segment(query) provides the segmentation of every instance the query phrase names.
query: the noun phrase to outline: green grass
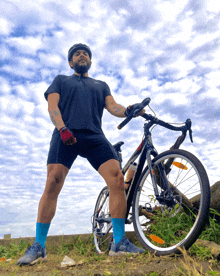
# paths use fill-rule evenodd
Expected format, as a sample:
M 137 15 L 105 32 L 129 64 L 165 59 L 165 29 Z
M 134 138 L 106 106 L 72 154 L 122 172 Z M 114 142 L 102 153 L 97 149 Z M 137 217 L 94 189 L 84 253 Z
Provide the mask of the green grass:
M 88 240 L 81 239 L 81 236 L 74 236 L 68 243 L 63 241 L 57 246 L 47 246 L 47 253 L 54 255 L 63 256 L 67 255 L 74 258 L 83 259 L 84 263 L 101 263 L 106 260 L 108 254 L 98 255 L 96 252 L 93 243 L 93 239 L 92 234 Z M 182 255 L 187 259 L 184 254 L 186 254 L 190 260 L 203 261 L 208 262 L 213 265 L 213 270 L 207 271 L 205 275 L 219 275 L 219 272 L 215 271 L 215 267 L 220 266 L 217 260 L 213 259 L 210 249 L 194 244 L 187 252 Z M 18 259 L 23 256 L 26 250 L 31 244 L 28 242 L 26 242 L 21 239 L 19 244 L 13 243 L 7 246 L 2 246 L 0 243 L 0 258 L 13 259 Z M 213 216 L 210 218 L 209 223 L 204 230 L 198 239 L 212 241 L 220 245 L 220 240 L 217 238 L 220 237 L 220 224 L 217 223 L 215 216 L 219 215 L 216 211 L 211 209 L 209 213 Z M 152 261 L 156 257 L 148 252 L 147 252 L 136 257 L 139 262 L 147 263 Z M 179 271 L 183 275 L 197 275 L 195 274 L 190 274 L 193 268 L 189 269 L 190 262 L 185 261 L 186 265 L 181 268 L 183 272 Z M 117 265 L 119 269 L 125 269 L 126 265 L 125 261 L 123 260 L 119 263 Z M 147 276 L 160 275 L 156 272 L 151 272 L 150 274 L 146 274 Z M 140 246 L 140 242 L 135 242 L 135 245 Z M 58 275 L 56 270 L 55 272 L 54 270 L 53 275 Z
M 71 241 L 67 243 L 63 241 L 61 243 L 59 246 L 47 246 L 47 253 L 55 255 L 63 256 L 67 255 L 71 253 L 75 253 L 73 254 L 80 257 L 88 258 L 91 260 L 98 261 L 102 260 L 106 257 L 102 255 L 98 255 L 95 250 L 95 248 L 93 244 L 93 236 L 91 235 L 88 240 L 81 239 L 81 237 L 79 236 L 73 236 Z M 12 242 L 9 246 L 4 246 L 0 244 L 0 259 L 3 258 L 8 259 L 13 258 L 11 259 L 17 258 L 24 255 L 27 248 L 32 245 L 28 242 L 25 242 L 21 239 L 18 244 Z
M 220 238 L 219 240 L 220 234 L 220 223 L 217 223 L 216 215 L 217 216 L 220 218 L 220 213 L 219 213 L 215 210 L 210 208 L 210 212 L 209 223 L 206 227 L 204 231 L 202 233 L 199 238 L 205 240 L 212 241 L 220 245 Z
M 2 246 L 0 243 L 0 259 L 4 257 L 6 259 L 17 257 L 19 255 L 23 254 L 28 247 L 32 245 L 28 242 L 24 242 L 23 240 L 20 240 L 19 244 L 13 243 L 7 246 Z
M 156 216 L 158 217 L 153 220 L 157 223 L 151 225 L 149 229 L 150 229 L 150 234 L 156 235 L 157 236 L 161 238 L 165 241 L 165 246 L 170 246 L 174 243 L 173 242 L 177 243 L 179 240 L 182 240 L 184 234 L 181 234 L 181 239 L 179 239 L 178 235 L 176 233 L 186 232 L 187 233 L 186 229 L 190 229 L 192 227 L 193 223 L 194 213 L 192 217 L 183 212 L 178 213 L 178 214 L 173 217 L 165 216 L 160 212 L 162 211 L 157 211 L 158 215 Z M 156 242 L 155 245 L 157 245 Z
M 100 255 L 96 254 L 95 249 L 93 243 L 93 239 L 92 234 L 87 241 L 82 240 L 80 236 L 73 237 L 71 242 L 67 243 L 66 244 L 63 240 L 60 246 L 52 246 L 49 248 L 47 248 L 47 251 L 52 254 L 66 255 L 73 251 L 77 256 L 92 257 L 96 260 L 101 260 L 103 257 Z M 21 238 L 19 244 L 12 243 L 7 246 L 2 246 L 0 243 L 0 259 L 4 257 L 7 259 L 16 257 L 24 254 L 26 249 L 31 245 L 29 242 L 24 242 Z M 214 217 L 212 218 L 210 216 L 209 224 L 205 228 L 199 238 L 205 240 L 212 241 L 220 245 L 220 223 L 219 225 Z M 207 248 L 203 248 L 197 245 L 193 245 L 188 252 L 192 255 L 204 259 L 202 260 L 211 258 L 211 254 Z M 174 232 L 177 228 L 173 226 L 174 222 L 167 232 L 167 236 L 163 237 L 164 239 L 168 239 L 170 240 Z M 162 222 L 160 226 L 157 223 L 157 227 L 161 227 L 157 229 L 158 233 L 163 233 L 163 225 Z M 215 215 L 219 215 L 215 210 L 211 209 L 209 214 Z M 186 224 L 188 221 L 187 216 L 186 218 Z
M 188 209 L 186 214 L 183 209 L 173 217 L 168 216 L 164 216 L 161 210 L 154 210 L 154 217 L 150 221 L 146 223 L 146 233 L 145 231 L 146 236 L 154 235 L 160 238 L 164 241 L 164 244 L 160 244 L 152 240 L 150 241 L 156 246 L 163 247 L 167 247 L 176 244 L 185 238 L 185 237 L 189 232 L 193 225 L 196 218 L 195 214 L 189 209 Z M 206 226 L 199 238 L 199 239 L 211 241 L 216 243 L 220 245 L 220 224 L 217 220 L 216 217 L 220 218 L 220 214 L 214 209 L 210 209 L 210 216 L 209 221 Z M 205 253 L 197 247 L 199 249 L 197 250 L 194 248 L 193 254 L 195 255 L 195 251 L 199 251 L 196 253 L 200 256 L 204 254 L 204 255 L 208 255 L 209 252 Z
M 74 250 L 75 253 L 79 256 L 89 256 L 94 254 L 94 250 L 95 250 L 93 243 L 93 239 L 92 234 L 89 239 L 86 241 L 82 240 L 80 236 L 77 236 L 72 238 L 72 242 L 66 243 L 62 242 L 60 247 L 51 246 L 50 253 L 54 254 L 65 255 Z

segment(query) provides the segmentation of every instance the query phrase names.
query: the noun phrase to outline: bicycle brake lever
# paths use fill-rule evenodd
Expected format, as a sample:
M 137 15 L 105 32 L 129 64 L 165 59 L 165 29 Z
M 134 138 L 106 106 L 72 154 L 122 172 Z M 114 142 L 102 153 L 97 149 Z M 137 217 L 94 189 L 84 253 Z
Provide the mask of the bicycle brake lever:
M 192 132 L 192 131 L 191 127 L 192 123 L 190 119 L 187 119 L 186 122 L 187 129 L 189 130 L 189 134 L 191 142 L 193 143 Z
M 189 134 L 191 142 L 193 143 L 192 133 L 192 129 L 190 127 L 189 132 Z
M 139 112 L 146 106 L 150 103 L 151 99 L 150 98 L 146 98 L 139 104 L 136 105 L 140 107 L 136 110 L 135 111 L 135 107 L 134 110 L 133 116 L 136 116 L 138 112 Z

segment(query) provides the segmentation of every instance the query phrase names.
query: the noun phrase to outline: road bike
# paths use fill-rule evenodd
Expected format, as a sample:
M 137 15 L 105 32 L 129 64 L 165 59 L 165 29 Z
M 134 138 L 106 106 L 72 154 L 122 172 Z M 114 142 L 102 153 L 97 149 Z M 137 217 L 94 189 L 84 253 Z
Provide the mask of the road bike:
M 131 165 L 135 165 L 135 172 L 130 184 L 126 191 L 127 205 L 126 224 L 133 224 L 134 229 L 139 240 L 145 249 L 157 255 L 166 255 L 180 252 L 179 248 L 183 248 L 187 249 L 194 243 L 201 233 L 205 226 L 208 217 L 210 202 L 210 188 L 208 176 L 204 167 L 197 157 L 187 151 L 179 149 L 185 138 L 188 131 L 192 143 L 192 137 L 191 120 L 187 119 L 185 123 L 181 126 L 174 126 L 159 119 L 155 116 L 146 113 L 141 116 L 148 121 L 144 124 L 144 137 L 138 147 L 122 168 L 122 153 L 121 146 L 125 143 L 121 141 L 113 145 L 118 156 L 123 174 L 126 175 Z M 92 218 L 92 225 L 93 239 L 96 251 L 100 254 L 105 253 L 109 248 L 109 243 L 112 239 L 112 230 L 111 215 L 109 211 L 109 190 L 107 186 L 101 190 L 97 200 Z M 171 149 L 159 154 L 153 145 L 151 132 L 154 125 L 159 125 L 170 130 L 183 132 Z M 119 130 L 123 127 L 133 118 L 146 106 L 150 104 L 150 98 L 146 98 L 139 104 L 133 105 L 133 110 L 123 122 L 118 126 Z

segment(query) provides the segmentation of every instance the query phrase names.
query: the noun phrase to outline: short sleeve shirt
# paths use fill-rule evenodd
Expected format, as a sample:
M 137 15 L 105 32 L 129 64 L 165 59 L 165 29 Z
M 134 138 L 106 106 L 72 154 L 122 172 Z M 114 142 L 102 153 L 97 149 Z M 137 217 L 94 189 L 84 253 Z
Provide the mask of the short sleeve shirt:
M 46 91 L 44 95 L 47 101 L 49 94 L 54 93 L 60 93 L 60 100 L 58 106 L 60 110 L 63 120 L 66 126 L 70 129 L 87 129 L 92 131 L 96 133 L 103 133 L 101 128 L 102 124 L 101 120 L 102 120 L 103 111 L 105 106 L 105 100 L 106 96 L 111 95 L 108 85 L 104 82 L 87 77 L 81 77 L 76 75 L 68 76 L 62 75 L 58 75 Z

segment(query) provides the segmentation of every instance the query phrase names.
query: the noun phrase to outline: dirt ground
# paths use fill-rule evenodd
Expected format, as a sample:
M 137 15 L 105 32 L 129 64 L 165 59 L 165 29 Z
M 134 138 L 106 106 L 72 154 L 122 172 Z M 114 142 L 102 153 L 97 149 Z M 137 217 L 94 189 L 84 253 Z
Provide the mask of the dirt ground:
M 138 255 L 131 255 L 116 257 L 111 257 L 106 254 L 102 255 L 92 254 L 93 250 L 87 254 L 82 255 L 78 255 L 75 247 L 65 253 L 59 254 L 60 250 L 54 254 L 54 248 L 62 249 L 61 244 L 77 244 L 81 241 L 88 241 L 91 235 L 71 236 L 52 236 L 47 238 L 47 262 L 38 263 L 32 266 L 17 266 L 16 262 L 22 255 L 16 257 L 10 261 L 0 261 L 0 276 L 15 276 L 19 275 L 26 276 L 33 276 L 37 275 L 50 276 L 64 275 L 95 276 L 122 276 L 126 275 L 133 276 L 139 275 L 146 276 L 198 276 L 203 275 L 208 276 L 212 275 L 216 276 L 220 275 L 220 260 L 213 258 L 206 261 L 199 261 L 198 259 L 190 257 L 188 253 L 184 251 L 179 255 L 158 257 L 153 255 L 148 252 Z M 65 256 L 65 254 L 76 262 L 76 266 L 62 268 L 61 263 Z M 1 240 L 1 244 L 4 246 L 8 246 L 10 244 L 19 244 L 20 239 L 13 239 L 9 240 Z M 134 244 L 137 240 L 134 233 L 128 233 L 126 235 Z M 25 238 L 24 241 L 30 244 L 34 243 L 34 238 Z
M 36 264 L 32 266 L 24 266 L 20 267 L 16 265 L 17 260 L 13 260 L 8 262 L 0 262 L 0 276 L 17 275 L 30 276 L 41 275 L 54 275 L 89 275 L 91 276 L 126 275 L 163 276 L 170 275 L 168 276 L 188 275 L 220 275 L 220 263 L 215 260 L 205 261 L 201 262 L 195 259 L 192 259 L 183 255 L 177 256 L 156 257 L 149 254 L 142 254 L 144 255 L 130 256 L 122 256 L 113 258 L 106 255 L 105 257 L 99 260 L 94 260 L 82 259 L 82 257 L 76 261 L 76 266 L 61 268 L 61 263 L 64 257 L 64 256 L 49 255 L 47 262 Z M 211 272 L 215 270 L 215 274 Z M 68 256 L 72 258 L 74 257 Z

